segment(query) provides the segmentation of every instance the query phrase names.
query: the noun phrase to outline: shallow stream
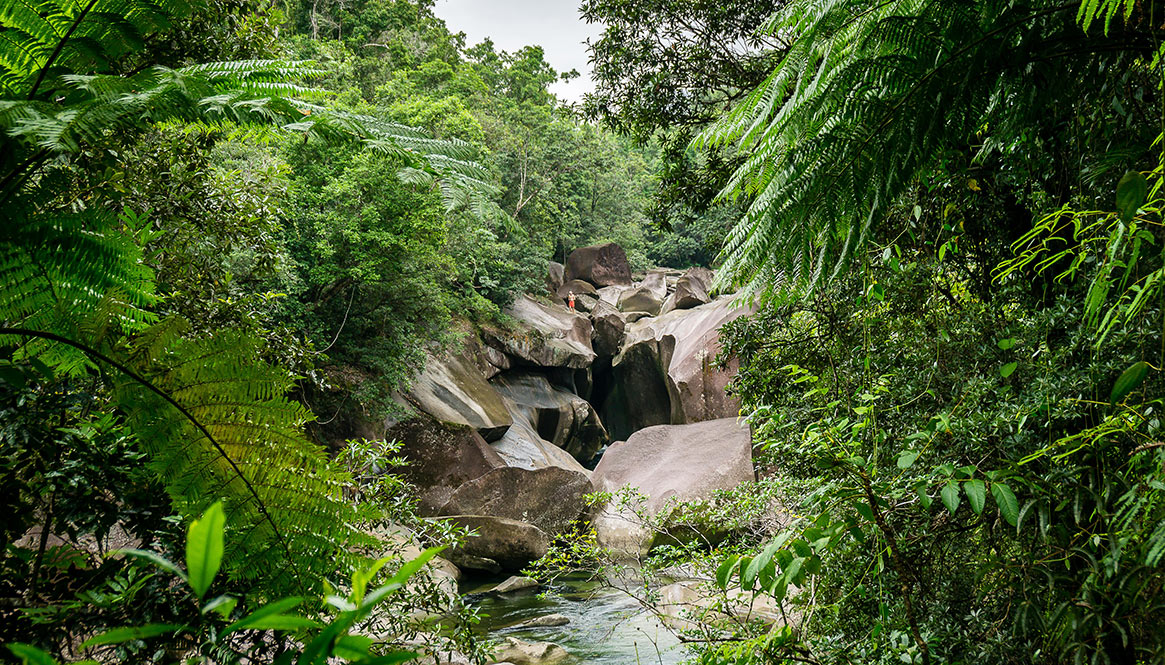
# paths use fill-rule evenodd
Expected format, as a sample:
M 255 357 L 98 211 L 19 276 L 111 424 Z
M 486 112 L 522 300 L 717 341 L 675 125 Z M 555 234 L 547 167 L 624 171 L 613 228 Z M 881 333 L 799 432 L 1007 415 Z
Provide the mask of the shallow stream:
M 560 645 L 579 659 L 573 662 L 586 665 L 675 665 L 683 660 L 684 652 L 677 639 L 651 614 L 625 593 L 593 581 L 577 578 L 561 579 L 552 589 L 533 589 L 501 595 L 487 593 L 499 580 L 463 587 L 468 602 L 478 607 L 483 617 L 478 629 L 497 638 L 511 636 L 529 642 L 552 642 Z M 560 614 L 570 618 L 570 623 L 557 627 L 506 628 L 522 621 L 547 614 Z

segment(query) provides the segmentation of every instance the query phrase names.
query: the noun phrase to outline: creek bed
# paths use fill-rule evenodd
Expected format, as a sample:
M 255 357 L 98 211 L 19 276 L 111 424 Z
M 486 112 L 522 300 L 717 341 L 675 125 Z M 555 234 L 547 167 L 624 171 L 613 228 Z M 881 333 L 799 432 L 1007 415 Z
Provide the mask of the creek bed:
M 468 603 L 479 608 L 483 616 L 477 630 L 498 638 L 510 636 L 529 642 L 552 642 L 560 645 L 579 659 L 573 662 L 583 665 L 676 665 L 684 659 L 685 651 L 674 636 L 651 613 L 646 611 L 632 598 L 623 592 L 584 578 L 571 577 L 560 580 L 542 596 L 534 589 L 505 594 L 484 593 L 500 580 L 468 584 L 463 589 Z M 570 618 L 570 623 L 556 627 L 506 628 L 516 623 L 548 614 L 560 614 Z

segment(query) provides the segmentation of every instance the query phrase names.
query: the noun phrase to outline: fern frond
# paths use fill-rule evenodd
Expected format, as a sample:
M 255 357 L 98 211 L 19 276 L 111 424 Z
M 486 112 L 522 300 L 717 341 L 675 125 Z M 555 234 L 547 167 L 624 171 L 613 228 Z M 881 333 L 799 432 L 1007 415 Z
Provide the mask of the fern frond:
M 966 144 L 967 140 L 988 125 L 1018 135 L 1021 113 L 1014 109 L 1033 107 L 1008 98 L 1025 87 L 1025 62 L 1040 59 L 1040 43 L 1062 50 L 1064 41 L 1083 39 L 1061 15 L 1077 9 L 1046 0 L 1030 3 L 904 0 L 870 3 L 853 0 L 792 0 L 775 13 L 762 29 L 791 43 L 767 79 L 694 139 L 695 147 L 723 146 L 735 149 L 744 159 L 723 188 L 721 198 L 749 201 L 749 209 L 725 241 L 718 287 L 769 293 L 774 278 L 781 289 L 804 291 L 846 269 L 871 233 L 934 156 Z M 1081 48 L 1081 58 L 1094 57 Z

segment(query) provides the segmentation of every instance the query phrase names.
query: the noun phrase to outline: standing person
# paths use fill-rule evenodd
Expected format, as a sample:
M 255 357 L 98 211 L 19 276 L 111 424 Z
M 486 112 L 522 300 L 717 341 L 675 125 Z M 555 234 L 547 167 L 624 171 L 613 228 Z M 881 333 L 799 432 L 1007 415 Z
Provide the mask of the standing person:
M 568 294 L 568 307 L 570 311 L 575 311 L 575 306 L 576 296 L 574 292 L 570 291 Z

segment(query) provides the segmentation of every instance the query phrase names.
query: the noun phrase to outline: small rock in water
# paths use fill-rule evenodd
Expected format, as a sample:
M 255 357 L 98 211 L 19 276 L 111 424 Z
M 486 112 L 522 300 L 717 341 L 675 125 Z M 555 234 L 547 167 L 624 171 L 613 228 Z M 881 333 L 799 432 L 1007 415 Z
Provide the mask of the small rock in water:
M 526 642 L 508 636 L 498 650 L 498 660 L 494 661 L 495 665 L 503 663 L 510 663 L 514 665 L 556 665 L 569 659 L 571 654 L 557 644 L 546 642 Z
M 570 623 L 570 619 L 564 615 L 560 614 L 550 614 L 532 618 L 515 624 L 509 628 L 525 628 L 548 627 L 553 627 L 566 625 Z
M 526 577 L 511 576 L 492 590 L 496 593 L 509 593 L 540 586 L 536 580 Z
M 469 554 L 461 552 L 453 551 L 449 557 L 458 568 L 486 572 L 492 574 L 496 574 L 501 572 L 502 568 L 495 560 L 488 558 Z

